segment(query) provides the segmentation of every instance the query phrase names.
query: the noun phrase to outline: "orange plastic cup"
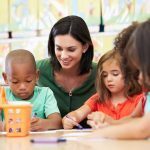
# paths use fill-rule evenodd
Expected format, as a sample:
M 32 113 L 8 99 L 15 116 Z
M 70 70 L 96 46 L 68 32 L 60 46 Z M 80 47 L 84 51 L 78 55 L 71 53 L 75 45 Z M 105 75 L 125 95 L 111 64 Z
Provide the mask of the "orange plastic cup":
M 27 136 L 29 134 L 30 128 L 31 115 L 32 109 L 32 105 L 28 102 L 16 101 L 18 102 L 8 102 L 8 104 L 4 104 L 3 107 L 5 120 L 6 128 L 6 135 L 10 137 L 14 137 Z

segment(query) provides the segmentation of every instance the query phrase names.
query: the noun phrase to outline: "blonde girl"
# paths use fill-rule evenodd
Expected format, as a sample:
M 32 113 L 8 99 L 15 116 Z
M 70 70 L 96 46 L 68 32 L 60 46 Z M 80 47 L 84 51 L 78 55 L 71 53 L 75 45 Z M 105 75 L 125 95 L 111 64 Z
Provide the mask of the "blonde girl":
M 68 115 L 63 118 L 63 126 L 65 129 L 69 129 L 73 128 L 76 124 L 77 123 L 79 123 L 88 116 L 89 121 L 88 122 L 90 125 L 90 120 L 95 123 L 96 128 L 103 125 L 108 124 L 118 123 L 119 122 L 114 120 L 119 120 L 121 119 L 126 120 L 126 118 L 136 117 L 137 116 L 141 116 L 143 112 L 143 106 L 144 102 L 143 95 L 141 92 L 142 91 L 140 86 L 137 81 L 133 79 L 130 73 L 131 72 L 126 72 L 126 68 L 124 64 L 123 65 L 123 60 L 121 56 L 118 51 L 112 50 L 105 54 L 101 57 L 98 63 L 96 82 L 96 85 L 97 93 L 90 98 L 78 109 L 69 113 Z M 94 113 L 96 113 L 91 118 L 89 114 L 93 112 Z

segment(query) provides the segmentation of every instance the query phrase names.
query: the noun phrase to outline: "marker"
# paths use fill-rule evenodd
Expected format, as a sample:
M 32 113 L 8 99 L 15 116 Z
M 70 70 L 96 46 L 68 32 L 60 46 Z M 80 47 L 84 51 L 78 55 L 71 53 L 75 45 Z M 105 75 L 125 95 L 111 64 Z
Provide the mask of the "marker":
M 70 116 L 66 115 L 65 117 L 71 120 L 75 125 L 77 127 L 80 129 L 84 129 L 83 128 L 80 124 L 73 120 Z
M 62 138 L 48 138 L 50 139 L 46 138 L 46 139 L 37 138 L 35 139 L 31 139 L 30 142 L 33 143 L 41 143 L 45 144 L 52 143 L 59 143 L 66 142 L 66 139 Z

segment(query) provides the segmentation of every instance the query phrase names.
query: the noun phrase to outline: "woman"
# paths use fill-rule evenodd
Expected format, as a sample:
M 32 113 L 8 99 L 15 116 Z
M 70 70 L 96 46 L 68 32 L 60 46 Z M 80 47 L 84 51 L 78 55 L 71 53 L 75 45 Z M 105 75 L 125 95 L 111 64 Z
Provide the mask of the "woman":
M 59 20 L 53 27 L 49 35 L 48 46 L 48 51 L 50 58 L 48 59 L 41 60 L 37 62 L 37 66 L 40 71 L 40 78 L 38 84 L 40 86 L 46 86 L 51 88 L 55 95 L 60 112 L 62 117 L 69 113 L 69 112 L 74 110 L 78 108 L 92 95 L 96 92 L 94 86 L 96 71 L 96 64 L 92 63 L 93 55 L 93 44 L 91 40 L 90 34 L 86 24 L 83 19 L 77 16 L 68 16 Z

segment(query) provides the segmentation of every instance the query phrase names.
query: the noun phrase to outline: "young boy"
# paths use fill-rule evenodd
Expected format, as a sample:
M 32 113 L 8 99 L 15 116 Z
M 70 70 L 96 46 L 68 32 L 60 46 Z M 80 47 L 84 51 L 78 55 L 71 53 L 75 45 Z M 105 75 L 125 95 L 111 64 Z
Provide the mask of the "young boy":
M 32 113 L 33 116 L 37 115 L 31 119 L 31 131 L 41 131 L 51 129 L 58 129 L 62 127 L 61 123 L 61 119 L 58 107 L 57 108 L 57 103 L 52 91 L 49 88 L 45 87 L 39 87 L 35 86 L 39 76 L 39 72 L 40 71 L 36 70 L 36 66 L 35 59 L 31 52 L 30 52 L 26 50 L 18 49 L 20 50 L 15 50 L 10 52 L 6 57 L 5 64 L 5 72 L 2 73 L 4 79 L 6 84 L 10 86 L 5 88 L 6 94 L 6 99 L 9 101 L 18 101 L 22 100 L 31 102 L 33 104 Z

